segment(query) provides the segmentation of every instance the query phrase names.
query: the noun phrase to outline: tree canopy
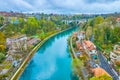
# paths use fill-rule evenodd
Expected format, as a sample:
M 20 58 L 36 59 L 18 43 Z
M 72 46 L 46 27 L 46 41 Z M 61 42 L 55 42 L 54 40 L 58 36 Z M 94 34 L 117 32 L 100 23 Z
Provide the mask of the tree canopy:
M 105 75 L 98 77 L 93 77 L 89 79 L 91 80 L 112 80 L 112 78 L 106 75 Z

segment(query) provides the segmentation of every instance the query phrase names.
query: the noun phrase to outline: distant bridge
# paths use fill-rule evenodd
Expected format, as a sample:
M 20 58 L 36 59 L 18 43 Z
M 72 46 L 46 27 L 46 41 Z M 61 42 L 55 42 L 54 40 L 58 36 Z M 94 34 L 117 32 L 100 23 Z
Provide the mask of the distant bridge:
M 70 24 L 71 22 L 75 22 L 77 26 L 78 25 L 82 23 L 87 22 L 87 19 L 81 19 L 79 20 L 62 20 L 62 22 L 64 22 L 66 24 Z

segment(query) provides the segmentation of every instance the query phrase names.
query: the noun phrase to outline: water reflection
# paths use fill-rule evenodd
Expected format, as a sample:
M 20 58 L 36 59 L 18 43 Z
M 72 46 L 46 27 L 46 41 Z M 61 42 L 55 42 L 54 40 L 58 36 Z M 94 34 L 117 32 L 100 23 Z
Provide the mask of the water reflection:
M 60 38 L 65 36 L 68 35 L 69 35 L 76 30 L 77 30 L 77 28 L 74 28 L 70 29 L 66 31 L 62 32 L 62 34 L 60 33 L 55 36 L 54 36 L 49 39 L 47 39 L 49 40 L 45 42 L 43 46 L 42 44 L 42 48 L 41 46 L 38 50 L 39 53 L 44 53 L 44 52 L 46 49 L 47 48 L 51 46 L 56 39 L 60 39 Z
M 46 42 L 39 49 L 33 57 L 30 62 L 27 66 L 25 70 L 21 76 L 19 80 L 71 80 L 71 57 L 70 59 L 69 54 L 67 42 L 68 37 L 74 30 L 75 32 L 75 29 L 71 29 L 71 30 L 66 31 L 55 36 L 51 38 Z

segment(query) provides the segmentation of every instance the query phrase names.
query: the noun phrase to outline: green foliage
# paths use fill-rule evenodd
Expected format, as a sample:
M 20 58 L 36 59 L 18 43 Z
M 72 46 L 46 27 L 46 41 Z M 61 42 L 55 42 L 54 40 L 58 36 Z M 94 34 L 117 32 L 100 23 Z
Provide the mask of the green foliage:
M 89 79 L 91 80 L 112 80 L 112 78 L 106 75 L 105 75 L 98 77 L 93 77 Z
M 101 16 L 99 16 L 94 19 L 94 24 L 99 24 L 104 22 L 104 18 Z
M 0 16 L 0 27 L 3 25 L 4 21 L 4 17 L 2 16 Z
M 5 50 L 5 45 L 6 39 L 5 41 L 5 36 L 1 31 L 0 34 L 0 52 L 4 52 Z
M 94 41 L 99 44 L 100 44 L 100 46 L 104 49 L 109 48 L 107 49 L 111 49 L 112 48 L 112 44 L 114 44 L 120 41 L 120 35 L 119 37 L 120 33 L 119 34 L 120 27 L 115 27 L 117 26 L 111 27 L 113 24 L 109 22 L 113 22 L 112 17 L 108 17 L 104 20 L 105 19 L 100 16 L 97 17 L 94 19 L 94 24 L 93 31 L 95 40 Z M 105 22 L 107 23 L 104 23 Z
M 106 22 L 112 23 L 114 26 L 116 23 L 116 18 L 112 16 L 110 16 L 106 18 L 105 21 Z
M 115 62 L 118 69 L 120 69 L 120 61 L 119 60 Z
M 112 46 L 120 41 L 120 34 L 119 30 L 120 32 L 120 27 L 116 26 L 116 18 L 112 16 L 105 18 L 105 20 L 102 16 L 98 16 L 92 19 L 89 19 L 88 22 L 83 25 L 81 29 L 86 31 L 86 37 L 88 40 L 93 33 L 94 35 L 94 43 L 98 46 L 99 46 L 100 49 L 103 50 L 101 49 L 108 50 L 110 51 L 112 48 Z
M 0 53 L 0 64 L 4 58 L 5 60 L 5 55 L 2 53 Z
M 39 29 L 38 23 L 36 19 L 33 17 L 29 17 L 26 24 L 24 24 L 24 31 L 23 29 L 24 33 L 32 35 L 36 34 L 37 29 Z
M 62 30 L 66 29 L 70 27 L 74 27 L 73 26 L 66 24 L 65 25 L 62 21 L 64 17 L 65 20 L 67 17 L 68 16 L 54 15 L 40 14 L 41 18 L 42 19 L 37 20 L 37 18 L 33 17 L 26 17 L 28 18 L 18 17 L 18 19 L 19 23 L 17 24 L 8 24 L 4 29 L 4 31 L 3 31 L 6 36 L 6 37 L 10 37 L 16 34 L 20 34 L 19 33 L 23 34 L 27 34 L 28 36 L 32 36 L 37 34 L 39 38 L 40 38 L 44 39 L 46 36 L 47 34 L 47 36 L 53 33 L 54 33 L 54 31 L 58 30 L 56 29 Z M 11 22 L 14 22 L 16 20 L 15 17 L 12 17 Z
M 72 44 L 73 48 L 77 47 L 76 46 L 76 43 L 74 41 Z
M 88 40 L 89 38 L 92 34 L 92 28 L 91 27 L 87 27 L 86 32 L 86 36 Z
M 4 33 L 0 32 L 0 44 L 4 44 L 5 42 L 5 37 Z
M 73 59 L 72 60 L 72 69 L 74 74 L 78 74 L 81 78 L 83 76 L 82 73 L 81 68 L 83 67 L 83 63 L 80 59 L 76 58 L 75 58 Z

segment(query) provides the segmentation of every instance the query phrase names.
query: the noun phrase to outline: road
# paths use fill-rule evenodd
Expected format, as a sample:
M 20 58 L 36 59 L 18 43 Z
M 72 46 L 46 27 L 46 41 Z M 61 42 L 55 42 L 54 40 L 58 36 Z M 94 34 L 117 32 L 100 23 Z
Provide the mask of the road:
M 89 39 L 90 41 L 94 42 L 94 35 L 93 33 Z
M 113 80 L 119 80 L 119 78 L 117 74 L 112 70 L 114 70 L 111 66 L 107 61 L 104 56 L 103 56 L 101 52 L 98 51 L 98 57 L 100 61 L 100 67 L 102 67 L 104 69 L 112 76 Z
M 104 69 L 112 76 L 113 80 L 119 80 L 119 79 L 118 75 L 115 71 L 107 61 L 100 51 L 98 51 L 98 57 L 100 61 L 100 67 L 102 67 Z M 92 34 L 90 38 L 90 42 L 91 40 L 93 43 L 94 39 L 94 35 Z

